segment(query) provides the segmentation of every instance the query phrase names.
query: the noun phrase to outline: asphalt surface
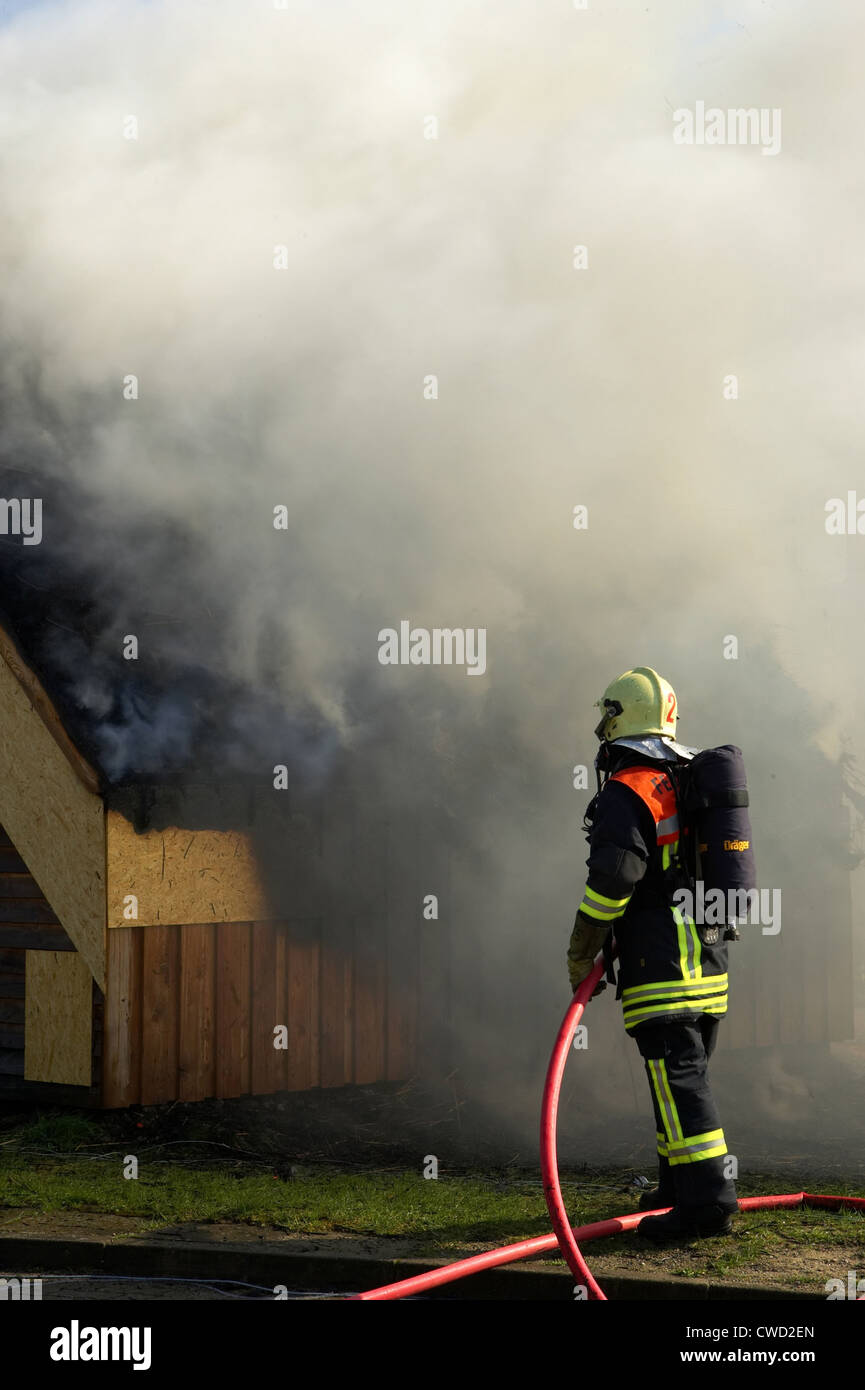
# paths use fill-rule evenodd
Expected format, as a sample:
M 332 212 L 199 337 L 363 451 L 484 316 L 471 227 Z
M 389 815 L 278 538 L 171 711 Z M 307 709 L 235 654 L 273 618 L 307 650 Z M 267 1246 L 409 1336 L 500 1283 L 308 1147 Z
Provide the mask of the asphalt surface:
M 215 1282 L 173 1279 L 145 1279 L 76 1274 L 42 1273 L 30 1276 L 29 1294 L 31 1302 L 39 1292 L 41 1302 L 164 1301 L 218 1301 L 225 1302 L 248 1301 L 276 1301 L 273 1291 L 262 1287 L 227 1281 Z M 280 1301 L 340 1298 L 343 1294 L 314 1290 L 287 1290 Z M 0 1279 L 21 1281 L 29 1276 L 0 1270 Z M 41 1280 L 41 1289 L 36 1284 L 36 1280 Z

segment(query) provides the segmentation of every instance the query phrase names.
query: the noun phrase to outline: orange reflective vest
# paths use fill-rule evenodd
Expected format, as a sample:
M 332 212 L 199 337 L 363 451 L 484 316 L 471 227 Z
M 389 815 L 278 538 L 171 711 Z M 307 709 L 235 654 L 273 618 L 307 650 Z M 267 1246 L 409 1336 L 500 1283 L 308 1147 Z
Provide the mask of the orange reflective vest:
M 613 774 L 610 780 L 624 783 L 637 793 L 649 809 L 655 822 L 657 842 L 659 846 L 672 844 L 679 839 L 680 830 L 675 793 L 669 777 L 666 773 L 650 767 L 634 766 Z

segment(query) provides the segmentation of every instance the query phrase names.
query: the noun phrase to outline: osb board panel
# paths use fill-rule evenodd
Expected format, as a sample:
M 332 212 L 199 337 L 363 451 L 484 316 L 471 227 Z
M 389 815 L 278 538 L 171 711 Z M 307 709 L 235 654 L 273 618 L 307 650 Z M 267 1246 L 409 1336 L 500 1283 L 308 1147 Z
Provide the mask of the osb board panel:
M 0 660 L 0 822 L 97 982 L 104 989 L 105 965 L 105 834 L 103 801 L 83 786 L 5 661 Z
M 92 1014 L 92 976 L 87 964 L 78 953 L 27 951 L 25 972 L 25 1043 L 24 1080 L 86 1086 L 91 1084 Z
M 130 823 L 117 811 L 107 810 L 107 918 L 109 928 L 196 923 L 267 920 L 270 915 L 249 836 L 238 832 L 170 828 L 137 834 Z M 137 898 L 137 917 L 124 916 L 130 894 Z

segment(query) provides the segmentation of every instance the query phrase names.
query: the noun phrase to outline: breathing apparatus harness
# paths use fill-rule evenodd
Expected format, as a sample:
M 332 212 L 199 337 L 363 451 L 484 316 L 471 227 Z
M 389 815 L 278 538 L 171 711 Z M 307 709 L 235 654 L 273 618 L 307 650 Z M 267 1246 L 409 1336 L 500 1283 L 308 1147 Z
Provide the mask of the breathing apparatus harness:
M 713 791 L 708 794 L 702 790 L 689 762 L 679 760 L 671 748 L 669 758 L 656 758 L 647 753 L 642 756 L 665 772 L 673 789 L 680 831 L 668 864 L 662 872 L 667 906 L 674 907 L 676 891 L 688 889 L 693 903 L 698 876 L 698 812 L 721 808 L 740 808 L 747 819 L 748 793 L 743 789 Z M 595 760 L 597 789 L 584 814 L 583 825 L 587 841 L 590 837 L 600 795 L 614 769 L 613 744 L 603 739 L 603 727 L 610 715 L 622 712 L 619 701 L 607 702 L 605 714 L 596 731 L 602 741 Z M 740 940 L 735 920 L 730 918 L 722 931 L 719 925 L 696 924 L 703 944 L 713 946 L 722 941 Z M 603 949 L 607 981 L 616 984 L 613 962 L 613 932 L 609 931 Z M 621 998 L 622 986 L 620 978 L 616 998 Z M 706 750 L 713 755 L 717 750 Z

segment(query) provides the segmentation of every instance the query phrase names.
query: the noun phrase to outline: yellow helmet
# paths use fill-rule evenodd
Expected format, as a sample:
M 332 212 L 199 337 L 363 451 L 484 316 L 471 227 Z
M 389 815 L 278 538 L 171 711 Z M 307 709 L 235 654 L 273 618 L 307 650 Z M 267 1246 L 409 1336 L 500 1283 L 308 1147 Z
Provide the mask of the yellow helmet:
M 604 712 L 595 732 L 598 738 L 606 743 L 620 738 L 657 735 L 675 738 L 677 725 L 677 698 L 670 684 L 652 668 L 638 667 L 625 672 L 609 685 L 601 698 L 594 704 Z

